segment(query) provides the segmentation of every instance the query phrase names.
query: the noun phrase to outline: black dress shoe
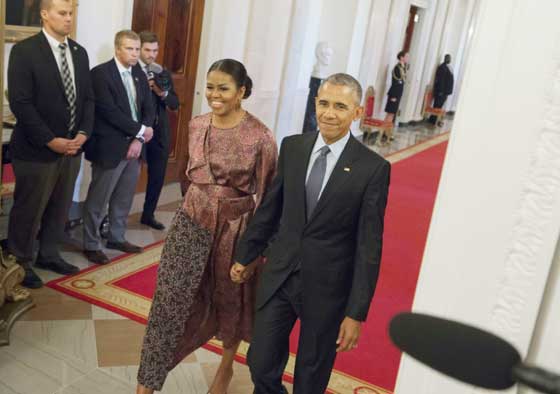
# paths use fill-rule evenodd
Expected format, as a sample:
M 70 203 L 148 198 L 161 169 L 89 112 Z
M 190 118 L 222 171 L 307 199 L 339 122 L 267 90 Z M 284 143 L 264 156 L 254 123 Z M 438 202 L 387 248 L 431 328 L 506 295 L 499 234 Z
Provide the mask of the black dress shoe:
M 289 394 L 287 389 L 283 384 L 282 386 L 282 390 L 281 394 Z M 257 393 L 255 392 L 257 391 L 253 391 L 253 394 Z
M 139 246 L 133 244 L 127 241 L 121 243 L 117 242 L 115 242 L 107 241 L 106 247 L 109 249 L 119 250 L 122 251 L 126 253 L 141 253 L 143 252 L 143 248 Z
M 96 264 L 100 265 L 104 265 L 109 263 L 110 261 L 108 257 L 100 250 L 84 250 L 84 254 L 89 261 Z
M 141 223 L 157 230 L 165 230 L 165 226 L 160 222 L 155 219 L 154 217 L 149 218 L 145 218 L 143 216 L 140 221 Z
M 43 287 L 43 282 L 39 276 L 29 267 L 23 267 L 25 271 L 25 274 L 24 279 L 22 283 L 22 286 L 32 289 L 37 289 Z
M 34 265 L 38 268 L 48 270 L 64 275 L 68 275 L 73 274 L 79 272 L 79 268 L 65 261 L 61 258 L 53 261 L 41 260 L 38 259 Z

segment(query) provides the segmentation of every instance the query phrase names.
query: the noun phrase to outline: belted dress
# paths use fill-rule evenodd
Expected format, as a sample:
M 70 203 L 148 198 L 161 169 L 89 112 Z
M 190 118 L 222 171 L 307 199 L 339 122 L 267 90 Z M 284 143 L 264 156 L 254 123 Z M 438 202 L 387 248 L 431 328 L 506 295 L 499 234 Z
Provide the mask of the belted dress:
M 146 387 L 160 391 L 169 372 L 188 355 L 214 337 L 223 342 L 224 347 L 229 348 L 241 340 L 250 342 L 253 322 L 256 281 L 256 275 L 242 285 L 233 283 L 229 275 L 236 243 L 264 196 L 275 174 L 277 161 L 277 147 L 272 133 L 261 121 L 247 112 L 239 125 L 231 129 L 220 129 L 211 125 L 212 114 L 206 114 L 193 118 L 189 124 L 188 145 L 189 158 L 186 173 L 188 186 L 183 203 L 174 218 L 166 239 L 159 265 L 156 289 L 150 313 L 142 350 L 138 381 Z

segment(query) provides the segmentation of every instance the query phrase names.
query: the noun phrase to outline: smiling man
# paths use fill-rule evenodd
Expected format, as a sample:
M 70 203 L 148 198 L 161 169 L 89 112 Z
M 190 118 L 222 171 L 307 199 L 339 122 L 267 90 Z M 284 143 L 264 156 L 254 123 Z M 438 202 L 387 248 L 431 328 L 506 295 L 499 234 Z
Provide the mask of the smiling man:
M 324 394 L 337 353 L 357 347 L 362 322 L 366 320 L 379 273 L 385 212 L 391 164 L 356 140 L 350 133 L 351 123 L 360 118 L 363 110 L 360 105 L 362 90 L 358 81 L 346 74 L 336 74 L 327 78 L 319 89 L 316 101 L 316 112 L 320 132 L 287 137 L 283 141 L 280 152 L 277 176 L 239 243 L 236 252 L 236 261 L 231 270 L 232 281 L 242 283 L 252 270 L 251 264 L 262 253 L 268 258 L 261 275 L 257 294 L 255 324 L 248 360 L 256 394 L 278 394 L 287 392 L 280 382 L 289 354 L 289 335 L 297 318 L 302 320 L 294 379 L 294 394 Z

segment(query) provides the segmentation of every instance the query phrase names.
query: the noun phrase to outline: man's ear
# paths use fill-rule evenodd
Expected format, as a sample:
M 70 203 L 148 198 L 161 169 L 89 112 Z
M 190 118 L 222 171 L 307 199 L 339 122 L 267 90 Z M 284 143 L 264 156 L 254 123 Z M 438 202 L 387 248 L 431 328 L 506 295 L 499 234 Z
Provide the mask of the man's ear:
M 357 120 L 361 118 L 363 114 L 364 110 L 363 106 L 358 106 L 355 110 L 354 120 Z

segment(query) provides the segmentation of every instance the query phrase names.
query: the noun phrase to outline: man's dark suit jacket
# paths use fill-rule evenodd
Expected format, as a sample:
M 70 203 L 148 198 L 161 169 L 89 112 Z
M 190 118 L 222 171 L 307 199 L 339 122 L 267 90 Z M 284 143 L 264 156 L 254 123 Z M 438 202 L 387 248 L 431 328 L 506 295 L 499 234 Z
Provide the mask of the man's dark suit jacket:
M 86 143 L 85 150 L 87 159 L 105 169 L 115 168 L 121 161 L 126 159 L 126 155 L 130 144 L 140 130 L 142 125 L 151 126 L 154 121 L 154 107 L 146 75 L 138 65 L 134 66 L 131 71 L 136 90 L 138 114 L 139 122 L 133 120 L 126 90 L 117 66 L 114 59 L 95 67 L 91 72 L 93 87 L 95 94 L 95 120 L 92 138 Z
M 268 258 L 261 275 L 257 293 L 257 308 L 263 307 L 300 263 L 303 283 L 303 310 L 338 319 L 341 313 L 356 320 L 365 321 L 379 274 L 385 211 L 390 175 L 390 163 L 364 146 L 351 136 L 338 161 L 323 191 L 310 220 L 306 221 L 305 186 L 308 162 L 318 133 L 310 133 L 285 138 L 281 146 L 277 176 L 239 243 L 236 252 L 236 261 L 246 265 L 263 253 Z
M 11 50 L 8 69 L 8 87 L 10 107 L 17 120 L 11 141 L 10 150 L 13 157 L 21 160 L 47 162 L 55 160 L 62 156 L 48 148 L 46 144 L 56 137 L 73 138 L 79 130 L 91 136 L 94 120 L 94 99 L 90 76 L 88 55 L 85 49 L 72 40 L 68 40 L 74 66 L 76 93 L 76 128 L 70 136 L 68 126 L 70 119 L 70 111 L 61 76 L 55 57 L 45 35 L 40 33 L 18 43 Z
M 170 88 L 167 95 L 164 99 L 160 98 L 159 96 L 152 92 L 154 103 L 155 101 L 155 109 L 154 134 L 153 140 L 149 143 L 158 143 L 162 147 L 167 150 L 169 149 L 170 141 L 170 133 L 169 118 L 167 114 L 167 108 L 174 111 L 178 109 L 179 105 L 179 100 L 174 90 L 171 73 L 167 70 L 164 69 L 161 74 L 164 74 L 166 78 L 170 81 Z
M 448 95 L 452 94 L 453 90 L 454 78 L 452 73 L 446 63 L 442 63 L 437 69 L 435 78 L 434 83 L 434 95 Z

